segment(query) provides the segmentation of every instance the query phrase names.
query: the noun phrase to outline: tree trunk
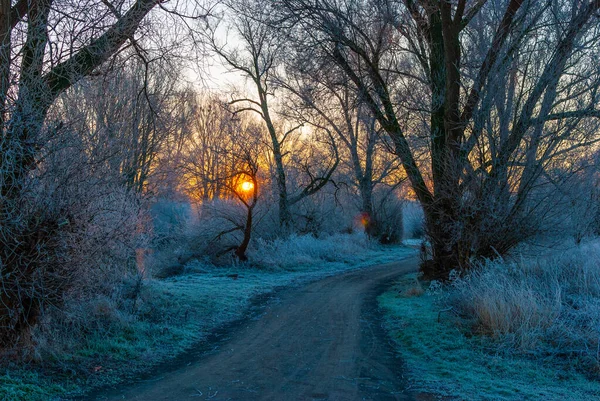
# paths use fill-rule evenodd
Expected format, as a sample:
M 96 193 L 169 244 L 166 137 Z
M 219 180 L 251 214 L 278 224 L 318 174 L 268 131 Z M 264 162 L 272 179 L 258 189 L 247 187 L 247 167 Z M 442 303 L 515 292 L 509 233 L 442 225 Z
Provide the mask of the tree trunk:
M 239 260 L 243 261 L 247 260 L 246 252 L 249 245 L 251 239 L 253 219 L 253 207 L 248 207 L 247 211 L 247 215 L 246 222 L 244 229 L 244 234 L 242 242 L 239 246 L 235 251 L 235 255 L 237 256 Z
M 275 162 L 277 190 L 278 190 L 279 221 L 280 227 L 285 233 L 291 228 L 292 222 L 288 192 L 287 193 L 286 175 L 281 148 L 281 144 L 277 135 L 277 131 L 271 119 L 268 103 L 267 94 L 264 89 L 260 80 L 256 79 L 255 82 L 259 96 L 263 120 L 264 120 L 268 130 L 271 141 L 273 155 Z
M 377 217 L 374 212 L 373 201 L 373 190 L 371 181 L 364 177 L 359 183 L 359 190 L 361 198 L 361 213 L 363 216 L 363 224 L 365 232 L 368 236 L 378 238 L 379 236 L 379 227 Z
M 431 260 L 423 261 L 421 268 L 427 278 L 434 279 L 444 279 L 448 277 L 448 273 L 452 270 L 464 267 L 469 255 L 466 248 L 461 248 L 453 228 L 456 223 L 457 216 L 453 215 L 452 210 L 444 209 L 440 204 L 433 207 L 424 207 L 425 221 L 425 227 L 426 235 L 429 240 L 431 248 Z

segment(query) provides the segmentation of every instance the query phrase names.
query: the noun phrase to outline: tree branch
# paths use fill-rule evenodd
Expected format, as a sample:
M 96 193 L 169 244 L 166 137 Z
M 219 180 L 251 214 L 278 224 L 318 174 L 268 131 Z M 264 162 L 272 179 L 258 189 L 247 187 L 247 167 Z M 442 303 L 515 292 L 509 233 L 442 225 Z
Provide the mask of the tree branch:
M 51 100 L 53 100 L 61 93 L 82 77 L 88 75 L 105 61 L 125 43 L 134 33 L 143 19 L 162 0 L 137 0 L 131 8 L 109 28 L 106 32 L 86 46 L 81 49 L 73 56 L 67 60 L 57 65 L 53 68 L 44 76 L 44 80 L 47 86 Z

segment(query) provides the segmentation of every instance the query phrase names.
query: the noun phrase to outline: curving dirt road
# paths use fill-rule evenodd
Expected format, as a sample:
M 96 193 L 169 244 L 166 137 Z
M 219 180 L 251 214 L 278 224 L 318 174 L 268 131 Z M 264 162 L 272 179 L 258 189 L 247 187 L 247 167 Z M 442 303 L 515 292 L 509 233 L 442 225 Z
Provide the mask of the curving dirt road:
M 391 347 L 378 319 L 376 298 L 396 277 L 417 269 L 417 258 L 410 258 L 396 263 L 376 266 L 324 279 L 299 288 L 284 290 L 266 304 L 263 315 L 258 318 L 246 321 L 227 338 L 215 342 L 213 351 L 185 366 L 155 378 L 99 395 L 93 396 L 92 400 L 185 400 L 240 401 L 263 400 L 283 401 L 290 400 L 378 400 L 413 400 L 412 396 L 403 390 L 402 367 Z

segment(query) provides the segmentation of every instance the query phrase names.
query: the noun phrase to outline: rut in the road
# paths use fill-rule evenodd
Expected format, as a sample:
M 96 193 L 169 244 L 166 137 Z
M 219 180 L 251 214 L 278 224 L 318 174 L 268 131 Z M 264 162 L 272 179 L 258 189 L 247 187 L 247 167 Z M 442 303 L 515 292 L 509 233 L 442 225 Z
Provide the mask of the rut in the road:
M 397 263 L 377 266 L 321 280 L 303 287 L 283 291 L 275 302 L 269 302 L 261 318 L 249 322 L 230 336 L 230 340 L 219 343 L 219 351 L 204 356 L 190 365 L 161 375 L 157 378 L 95 396 L 93 400 L 185 400 L 190 399 L 220 401 L 231 400 L 239 401 L 262 400 L 284 401 L 291 400 L 407 400 L 412 398 L 404 390 L 400 364 L 391 347 L 378 319 L 376 296 L 397 277 L 416 269 L 417 261 L 413 258 Z

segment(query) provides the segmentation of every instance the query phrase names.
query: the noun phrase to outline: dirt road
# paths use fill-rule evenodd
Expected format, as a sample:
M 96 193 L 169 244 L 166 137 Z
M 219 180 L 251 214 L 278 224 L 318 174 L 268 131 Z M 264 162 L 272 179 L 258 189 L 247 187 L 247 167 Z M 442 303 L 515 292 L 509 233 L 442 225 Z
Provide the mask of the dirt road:
M 158 377 L 92 397 L 93 400 L 184 400 L 241 401 L 264 400 L 282 401 L 309 400 L 378 400 L 412 400 L 411 395 L 403 392 L 402 368 L 390 345 L 378 319 L 376 298 L 396 277 L 417 269 L 417 260 L 412 258 L 393 264 L 381 265 L 328 278 L 301 287 L 282 291 L 269 301 L 260 317 L 247 321 L 227 338 L 214 343 L 213 351 L 193 362 Z

